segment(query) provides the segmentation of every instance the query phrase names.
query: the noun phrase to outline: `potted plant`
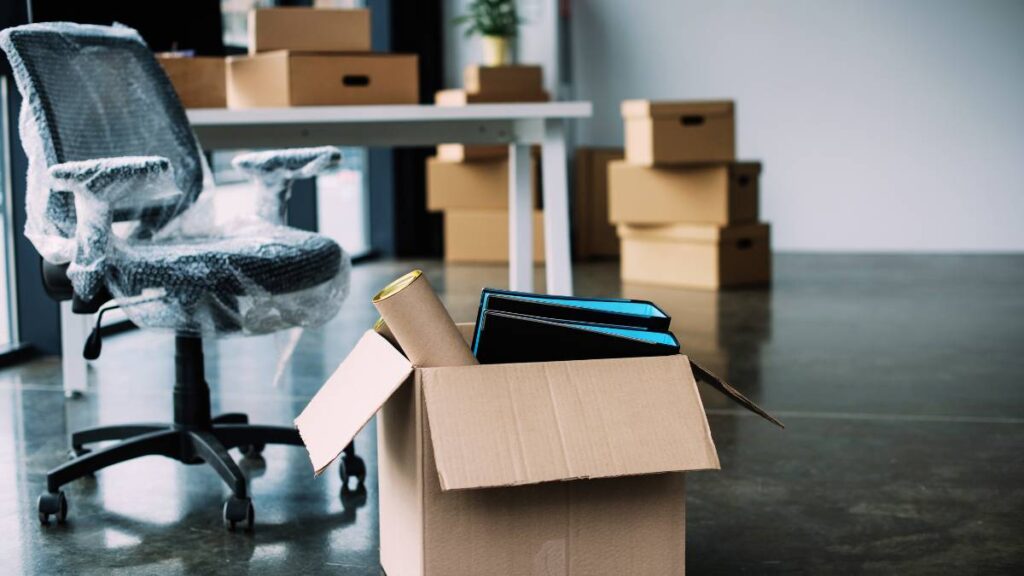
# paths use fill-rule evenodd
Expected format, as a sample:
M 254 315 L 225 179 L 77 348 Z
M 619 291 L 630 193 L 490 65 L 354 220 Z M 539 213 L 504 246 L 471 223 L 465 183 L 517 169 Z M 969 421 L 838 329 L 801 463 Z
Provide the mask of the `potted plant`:
M 455 23 L 459 25 L 467 24 L 466 36 L 480 35 L 482 39 L 484 66 L 499 66 L 507 63 L 509 59 L 509 39 L 516 37 L 520 20 L 517 13 L 515 0 L 472 0 L 469 5 L 467 13 L 455 19 Z

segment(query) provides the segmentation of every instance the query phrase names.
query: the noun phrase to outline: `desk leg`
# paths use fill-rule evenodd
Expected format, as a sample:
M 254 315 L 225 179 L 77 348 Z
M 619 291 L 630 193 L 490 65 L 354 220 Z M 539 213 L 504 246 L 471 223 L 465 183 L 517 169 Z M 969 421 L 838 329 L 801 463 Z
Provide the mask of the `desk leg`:
M 87 389 L 87 362 L 82 355 L 84 346 L 92 327 L 92 316 L 85 314 L 73 314 L 71 307 L 71 301 L 61 301 L 60 306 L 60 315 L 63 388 L 66 396 L 70 397 L 84 393 Z
M 533 292 L 533 191 L 532 186 L 530 145 L 511 144 L 509 148 L 509 258 L 510 271 L 509 284 L 511 290 Z
M 544 227 L 547 292 L 551 294 L 566 295 L 573 295 L 573 284 L 570 251 L 569 210 L 567 171 L 567 161 L 565 141 L 565 126 L 562 120 L 554 119 L 545 121 L 544 140 L 542 150 L 542 166 L 544 213 Z

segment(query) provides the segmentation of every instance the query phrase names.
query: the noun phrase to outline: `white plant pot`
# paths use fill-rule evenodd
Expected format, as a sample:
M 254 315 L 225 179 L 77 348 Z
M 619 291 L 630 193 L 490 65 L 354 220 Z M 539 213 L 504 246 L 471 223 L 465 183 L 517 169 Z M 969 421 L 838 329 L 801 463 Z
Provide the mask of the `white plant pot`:
M 483 64 L 486 66 L 501 66 L 507 64 L 509 60 L 509 42 L 508 38 L 497 36 L 482 36 L 481 38 L 483 53 Z

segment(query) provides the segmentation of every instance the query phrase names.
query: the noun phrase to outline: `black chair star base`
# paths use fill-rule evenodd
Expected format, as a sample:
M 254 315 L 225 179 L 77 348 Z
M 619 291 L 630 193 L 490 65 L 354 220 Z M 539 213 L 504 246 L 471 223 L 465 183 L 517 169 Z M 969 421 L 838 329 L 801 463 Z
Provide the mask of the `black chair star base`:
M 146 423 L 109 426 L 81 430 L 71 434 L 71 460 L 47 473 L 47 491 L 38 498 L 38 514 L 41 523 L 48 524 L 52 516 L 59 524 L 65 521 L 68 509 L 67 498 L 61 489 L 64 485 L 118 463 L 145 456 L 160 455 L 188 464 L 209 464 L 233 492 L 225 503 L 222 512 L 225 525 L 232 531 L 238 526 L 251 531 L 254 520 L 254 509 L 248 489 L 246 477 L 228 451 L 237 447 L 245 458 L 260 458 L 266 444 L 303 446 L 297 430 L 291 427 L 249 424 L 246 414 L 232 413 L 212 417 L 210 410 L 210 390 L 205 380 L 202 340 L 196 337 L 176 336 L 176 377 L 174 391 L 174 423 Z M 339 468 L 344 494 L 365 491 L 366 466 L 350 443 L 346 448 Z M 98 449 L 88 449 L 86 445 L 113 440 L 117 443 Z M 355 489 L 349 486 L 351 477 L 356 479 Z

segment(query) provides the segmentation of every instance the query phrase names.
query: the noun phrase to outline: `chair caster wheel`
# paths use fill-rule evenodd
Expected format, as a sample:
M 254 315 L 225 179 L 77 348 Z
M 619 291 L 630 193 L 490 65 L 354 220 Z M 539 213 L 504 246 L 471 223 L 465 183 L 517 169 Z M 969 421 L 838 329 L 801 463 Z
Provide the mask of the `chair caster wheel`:
M 39 521 L 43 525 L 48 525 L 50 517 L 54 516 L 58 524 L 62 524 L 66 521 L 68 509 L 67 501 L 63 491 L 59 491 L 55 493 L 46 492 L 39 496 L 37 503 Z
M 357 491 L 363 488 L 366 475 L 366 467 L 364 462 L 360 456 L 346 456 L 342 457 L 339 463 L 339 474 L 342 484 L 342 494 L 352 491 Z M 349 488 L 349 479 L 353 477 L 357 479 L 357 484 L 355 489 Z
M 261 443 L 259 444 L 252 444 L 239 447 L 241 454 L 246 458 L 262 458 L 262 454 L 266 445 Z
M 232 495 L 225 503 L 223 509 L 223 518 L 225 525 L 230 531 L 235 531 L 236 525 L 240 524 L 245 531 L 249 532 L 253 530 L 254 522 L 254 508 L 250 498 L 239 498 Z

